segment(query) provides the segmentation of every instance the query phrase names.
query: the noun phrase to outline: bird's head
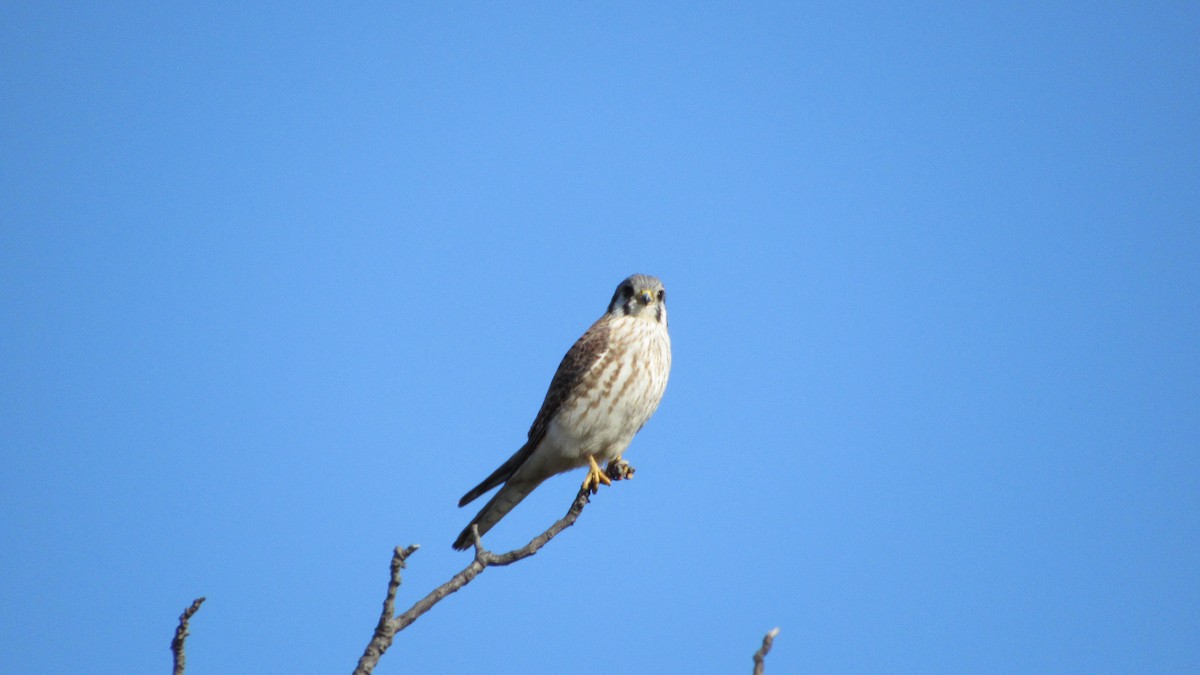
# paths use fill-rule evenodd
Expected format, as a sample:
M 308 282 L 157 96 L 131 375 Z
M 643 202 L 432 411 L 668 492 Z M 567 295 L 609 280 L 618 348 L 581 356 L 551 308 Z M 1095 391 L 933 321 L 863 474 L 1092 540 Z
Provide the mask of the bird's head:
M 614 294 L 607 311 L 620 316 L 630 316 L 667 325 L 667 319 L 664 286 L 658 278 L 649 275 L 635 274 L 621 282 Z

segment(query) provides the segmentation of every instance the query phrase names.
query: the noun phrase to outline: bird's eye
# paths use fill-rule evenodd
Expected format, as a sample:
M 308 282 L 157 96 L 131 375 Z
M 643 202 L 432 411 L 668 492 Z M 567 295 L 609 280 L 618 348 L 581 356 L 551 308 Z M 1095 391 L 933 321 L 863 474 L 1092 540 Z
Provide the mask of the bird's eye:
M 665 301 L 665 290 L 660 289 L 657 294 L 657 299 L 660 303 Z
M 626 285 L 621 288 L 621 295 L 624 297 L 628 297 L 632 296 L 633 292 L 633 288 L 629 285 Z

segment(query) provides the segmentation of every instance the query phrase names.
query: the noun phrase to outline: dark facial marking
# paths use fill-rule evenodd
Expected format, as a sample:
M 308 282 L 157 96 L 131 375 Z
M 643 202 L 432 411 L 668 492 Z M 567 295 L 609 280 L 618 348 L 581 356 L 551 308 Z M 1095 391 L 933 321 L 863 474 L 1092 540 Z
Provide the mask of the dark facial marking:
M 623 298 L 629 297 L 632 293 L 632 286 L 627 283 L 622 283 L 616 290 L 608 308 L 608 312 L 612 312 Z M 624 313 L 628 314 L 627 308 Z

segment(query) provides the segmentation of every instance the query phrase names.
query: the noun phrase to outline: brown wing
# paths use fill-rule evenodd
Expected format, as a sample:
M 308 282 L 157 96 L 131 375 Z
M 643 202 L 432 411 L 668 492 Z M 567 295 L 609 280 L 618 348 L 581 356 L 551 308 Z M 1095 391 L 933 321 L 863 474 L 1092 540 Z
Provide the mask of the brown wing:
M 607 350 L 609 326 L 606 315 L 591 326 L 567 352 L 560 363 L 552 380 L 542 405 L 529 431 L 527 442 L 496 470 L 477 486 L 468 492 L 458 503 L 461 507 L 509 479 L 524 463 L 538 446 L 544 437 L 550 422 L 569 396 L 572 390 Z

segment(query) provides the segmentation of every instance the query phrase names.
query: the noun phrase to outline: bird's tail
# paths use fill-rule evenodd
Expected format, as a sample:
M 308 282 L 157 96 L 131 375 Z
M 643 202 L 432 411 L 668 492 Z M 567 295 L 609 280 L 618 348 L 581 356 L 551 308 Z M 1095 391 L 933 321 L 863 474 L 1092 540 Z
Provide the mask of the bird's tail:
M 472 525 L 477 526 L 480 537 L 487 532 L 539 485 L 543 481 L 514 481 L 510 480 L 494 495 L 464 529 L 453 544 L 453 548 L 457 550 L 465 550 L 473 546 L 473 540 L 470 529 Z
M 528 458 L 532 451 L 529 443 L 526 443 L 490 475 L 461 498 L 458 504 L 460 508 L 470 502 L 504 482 L 509 480 Z

